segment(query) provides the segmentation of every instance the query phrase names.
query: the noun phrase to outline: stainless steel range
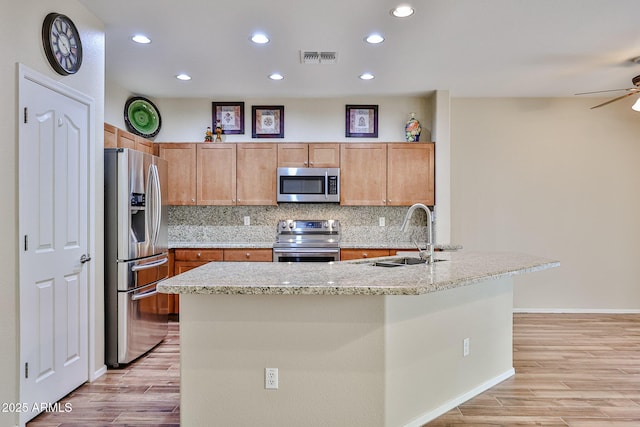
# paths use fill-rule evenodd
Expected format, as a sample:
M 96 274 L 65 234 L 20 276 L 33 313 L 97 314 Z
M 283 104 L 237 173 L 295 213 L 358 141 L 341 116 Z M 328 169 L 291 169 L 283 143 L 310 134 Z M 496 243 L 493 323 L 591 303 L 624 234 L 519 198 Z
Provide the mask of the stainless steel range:
M 273 247 L 273 262 L 328 262 L 340 260 L 340 225 L 338 220 L 282 220 L 278 222 L 276 241 Z

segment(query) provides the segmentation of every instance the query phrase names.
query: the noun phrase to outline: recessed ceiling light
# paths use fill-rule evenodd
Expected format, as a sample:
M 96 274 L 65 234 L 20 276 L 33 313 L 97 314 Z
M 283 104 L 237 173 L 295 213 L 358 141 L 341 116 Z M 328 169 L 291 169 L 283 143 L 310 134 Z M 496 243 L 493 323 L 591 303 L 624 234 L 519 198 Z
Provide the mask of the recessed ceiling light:
M 370 73 L 364 73 L 360 75 L 359 78 L 363 80 L 369 80 L 374 79 L 374 75 Z
M 273 74 L 269 75 L 269 78 L 273 80 L 280 80 L 284 79 L 284 76 L 279 73 L 271 73 Z
M 269 42 L 270 41 L 268 37 L 264 34 L 260 33 L 257 33 L 253 35 L 252 34 L 251 41 L 257 44 L 265 44 Z
M 132 40 L 137 43 L 142 44 L 147 44 L 151 43 L 151 40 L 146 36 L 141 34 L 137 34 L 133 36 L 132 35 Z
M 180 80 L 185 81 L 191 80 L 191 76 L 190 76 L 186 74 L 182 73 L 177 75 L 176 74 L 176 78 Z
M 382 35 L 375 33 L 370 35 L 365 38 L 365 41 L 371 44 L 378 44 L 383 42 L 384 41 L 384 37 Z
M 391 10 L 391 14 L 396 17 L 403 18 L 408 17 L 414 14 L 415 10 L 410 6 L 406 5 L 401 5 Z

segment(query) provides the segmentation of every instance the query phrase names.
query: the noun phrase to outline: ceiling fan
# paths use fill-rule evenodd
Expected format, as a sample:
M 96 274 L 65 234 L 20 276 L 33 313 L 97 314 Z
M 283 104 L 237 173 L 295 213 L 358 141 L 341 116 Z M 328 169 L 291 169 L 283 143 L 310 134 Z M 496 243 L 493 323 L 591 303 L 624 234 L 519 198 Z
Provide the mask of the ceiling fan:
M 632 82 L 634 87 L 630 88 L 606 90 L 589 92 L 577 93 L 574 95 L 582 95 L 600 93 L 622 91 L 626 91 L 627 93 L 618 97 L 612 99 L 592 107 L 590 108 L 593 109 L 598 108 L 639 93 L 640 93 L 640 75 L 633 77 Z

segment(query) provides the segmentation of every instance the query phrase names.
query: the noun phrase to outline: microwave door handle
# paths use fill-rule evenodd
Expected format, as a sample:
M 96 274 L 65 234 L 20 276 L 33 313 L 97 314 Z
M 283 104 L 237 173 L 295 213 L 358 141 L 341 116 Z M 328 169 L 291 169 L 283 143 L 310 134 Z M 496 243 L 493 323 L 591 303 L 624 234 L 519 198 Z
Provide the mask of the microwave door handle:
M 329 183 L 328 178 L 328 171 L 325 171 L 325 199 L 328 199 L 328 186 Z

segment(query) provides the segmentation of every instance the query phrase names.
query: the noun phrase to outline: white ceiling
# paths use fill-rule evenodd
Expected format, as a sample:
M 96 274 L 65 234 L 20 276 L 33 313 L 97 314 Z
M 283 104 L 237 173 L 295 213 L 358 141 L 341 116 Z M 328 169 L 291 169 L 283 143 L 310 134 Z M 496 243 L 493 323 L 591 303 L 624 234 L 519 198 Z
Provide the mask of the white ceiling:
M 452 97 L 567 97 L 579 92 L 632 87 L 631 79 L 640 73 L 640 66 L 630 60 L 640 55 L 640 0 L 408 0 L 417 12 L 404 20 L 390 16 L 390 10 L 404 0 L 96 0 L 79 0 L 106 24 L 106 77 L 134 93 L 152 97 L 201 97 L 222 99 L 254 97 L 323 97 L 375 95 L 422 95 L 434 90 L 449 90 Z M 333 65 L 302 65 L 299 50 L 338 51 L 338 62 Z M 257 30 L 266 32 L 272 41 L 264 46 L 253 45 L 248 38 Z M 380 45 L 370 46 L 362 40 L 371 32 L 380 32 L 387 39 Z M 129 38 L 135 33 L 145 33 L 154 41 L 149 45 L 135 45 Z M 194 78 L 187 82 L 178 81 L 174 76 L 184 71 Z M 285 80 L 271 81 L 266 76 L 275 71 L 282 73 Z M 364 82 L 357 77 L 364 72 L 372 72 L 376 78 Z M 621 95 L 616 92 L 598 96 Z

